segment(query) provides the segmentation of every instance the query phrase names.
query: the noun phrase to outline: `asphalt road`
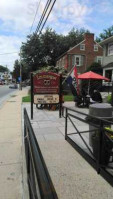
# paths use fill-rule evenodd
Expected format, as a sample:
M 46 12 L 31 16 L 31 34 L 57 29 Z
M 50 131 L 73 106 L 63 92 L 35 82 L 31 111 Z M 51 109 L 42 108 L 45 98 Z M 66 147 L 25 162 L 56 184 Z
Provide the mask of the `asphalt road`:
M 14 92 L 18 89 L 10 89 L 8 84 L 8 86 L 6 85 L 0 85 L 0 105 L 6 100 L 7 100 L 10 95 L 16 93 Z

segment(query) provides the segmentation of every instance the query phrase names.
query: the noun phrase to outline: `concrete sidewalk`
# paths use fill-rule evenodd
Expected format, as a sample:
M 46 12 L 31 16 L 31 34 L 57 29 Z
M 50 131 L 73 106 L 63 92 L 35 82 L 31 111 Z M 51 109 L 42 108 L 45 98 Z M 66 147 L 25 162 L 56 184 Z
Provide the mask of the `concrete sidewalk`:
M 31 122 L 38 142 L 43 156 L 45 160 L 47 166 L 53 183 L 59 199 L 109 199 L 113 198 L 113 188 L 99 175 L 97 173 L 80 155 L 64 138 L 65 130 L 65 122 L 64 118 L 59 119 L 59 115 L 58 111 L 38 110 L 34 104 L 34 118 Z M 88 128 L 89 130 L 89 125 L 82 124 L 78 121 L 75 121 L 79 129 L 84 130 Z M 68 127 L 68 132 L 72 133 L 76 131 L 69 122 Z M 30 105 L 31 104 L 27 103 L 22 106 L 26 107 L 27 111 L 30 117 Z M 88 113 L 88 109 L 79 109 L 80 112 Z M 75 107 L 74 104 L 67 103 L 67 105 Z M 88 139 L 87 137 L 86 135 L 86 139 Z
M 26 95 L 28 91 L 26 89 L 22 91 L 17 91 L 14 96 L 10 97 L 4 104 L 1 108 L 0 111 L 0 199 L 22 199 L 23 197 L 22 172 L 22 140 L 21 119 L 21 110 L 22 96 Z

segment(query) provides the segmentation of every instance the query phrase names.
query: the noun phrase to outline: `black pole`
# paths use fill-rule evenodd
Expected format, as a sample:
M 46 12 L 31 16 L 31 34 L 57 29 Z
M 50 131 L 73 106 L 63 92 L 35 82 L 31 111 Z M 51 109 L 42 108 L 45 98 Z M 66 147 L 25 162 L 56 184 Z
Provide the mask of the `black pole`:
M 61 118 L 62 114 L 62 75 L 60 75 L 59 89 L 59 118 Z
M 102 147 L 103 143 L 103 132 L 104 134 L 103 129 L 103 123 L 104 122 L 100 121 L 100 128 L 98 129 L 99 133 L 99 143 L 97 147 L 98 147 L 98 151 L 97 162 L 97 172 L 99 175 L 100 171 L 100 166 L 102 162 L 102 155 L 103 157 L 102 150 L 103 145 Z
M 111 106 L 113 106 L 113 80 L 112 82 L 112 87 L 111 100 Z
M 31 119 L 33 119 L 33 96 L 34 98 L 33 89 L 33 73 L 31 73 Z
M 67 117 L 68 111 L 66 107 L 66 111 L 64 112 L 66 112 L 65 117 L 65 140 L 67 140 L 67 123 L 68 115 Z

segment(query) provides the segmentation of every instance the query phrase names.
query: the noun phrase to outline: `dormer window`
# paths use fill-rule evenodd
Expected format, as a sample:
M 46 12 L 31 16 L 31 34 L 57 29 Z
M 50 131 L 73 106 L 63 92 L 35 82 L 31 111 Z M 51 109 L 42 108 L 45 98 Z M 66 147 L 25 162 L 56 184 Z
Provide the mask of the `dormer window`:
M 85 50 L 85 44 L 80 44 L 80 50 Z
M 98 51 L 98 45 L 94 45 L 94 51 Z

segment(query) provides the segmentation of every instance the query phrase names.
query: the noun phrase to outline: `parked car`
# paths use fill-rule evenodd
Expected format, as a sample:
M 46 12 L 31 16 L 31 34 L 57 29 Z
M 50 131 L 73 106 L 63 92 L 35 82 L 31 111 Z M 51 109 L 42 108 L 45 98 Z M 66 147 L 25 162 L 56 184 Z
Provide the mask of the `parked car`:
M 3 85 L 3 82 L 0 82 L 0 85 Z
M 12 89 L 17 89 L 18 88 L 17 84 L 13 84 L 8 87 Z

